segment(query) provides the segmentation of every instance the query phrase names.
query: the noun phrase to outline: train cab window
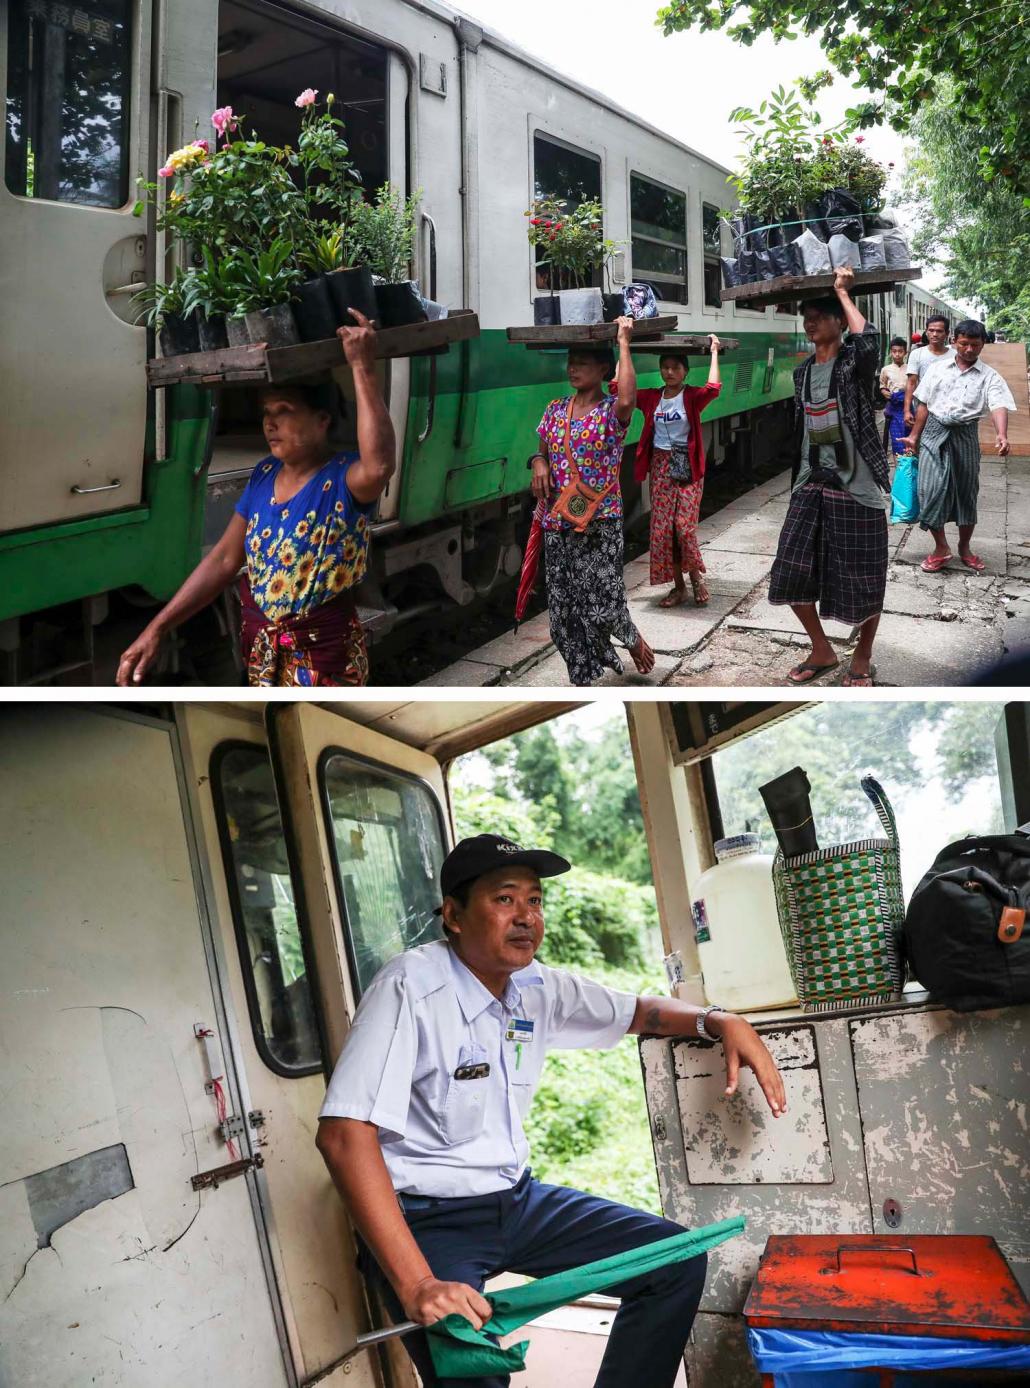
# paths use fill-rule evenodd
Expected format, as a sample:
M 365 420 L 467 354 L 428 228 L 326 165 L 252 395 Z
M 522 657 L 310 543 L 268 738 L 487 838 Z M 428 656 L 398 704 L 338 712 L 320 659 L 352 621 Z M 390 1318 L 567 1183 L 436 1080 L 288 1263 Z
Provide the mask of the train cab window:
M 534 186 L 536 199 L 552 197 L 566 201 L 570 210 L 574 210 L 583 203 L 593 201 L 602 202 L 602 169 L 600 157 L 577 149 L 536 132 L 534 136 Z M 591 284 L 600 286 L 601 279 L 599 270 L 592 275 Z M 543 247 L 537 247 L 537 264 L 543 259 L 545 253 Z M 541 278 L 538 288 L 548 288 L 548 284 Z M 546 276 L 546 270 L 540 269 L 538 276 Z
M 347 946 L 356 992 L 360 995 L 384 963 L 401 951 L 441 938 L 439 919 L 434 913 L 440 902 L 438 879 L 445 852 L 442 820 L 438 803 L 429 788 L 419 780 L 329 750 L 320 761 L 320 786 L 334 861 L 338 898 L 344 919 Z
M 255 1044 L 264 1062 L 279 1074 L 292 1077 L 316 1073 L 322 1069 L 322 1057 L 312 989 L 301 938 L 272 773 L 267 753 L 263 748 L 241 744 L 226 744 L 215 751 L 212 767 L 212 785 L 236 935 Z
M 712 307 L 721 308 L 721 272 L 720 259 L 722 247 L 721 217 L 718 208 L 706 203 L 702 203 L 702 242 L 704 257 L 704 305 Z
M 89 0 L 88 6 L 43 0 L 12 0 L 8 27 L 5 180 L 7 189 L 18 196 L 107 208 L 124 206 L 129 196 L 128 112 L 131 86 L 132 3 L 128 0 Z
M 631 176 L 631 216 L 633 277 L 651 283 L 660 299 L 669 302 L 688 303 L 686 195 L 634 172 Z

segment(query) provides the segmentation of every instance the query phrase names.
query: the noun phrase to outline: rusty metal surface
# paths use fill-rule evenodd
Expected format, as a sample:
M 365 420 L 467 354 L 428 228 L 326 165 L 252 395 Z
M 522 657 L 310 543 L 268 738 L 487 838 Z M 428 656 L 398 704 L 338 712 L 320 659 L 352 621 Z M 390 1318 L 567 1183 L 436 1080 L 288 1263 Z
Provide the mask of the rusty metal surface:
M 889 1232 L 881 1214 L 885 1200 L 894 1199 L 904 1211 L 898 1233 L 949 1234 L 989 1233 L 995 1237 L 1026 1292 L 1030 1292 L 1030 1220 L 1027 1191 L 1030 1184 L 1030 1077 L 1027 1066 L 1029 1008 L 1024 1007 L 966 1014 L 939 1009 L 853 1021 L 850 1028 L 875 1232 Z
M 783 1077 L 790 1121 L 775 1120 L 769 1111 L 754 1074 L 746 1069 L 741 1072 L 737 1095 L 725 1098 L 725 1067 L 721 1048 L 692 1041 L 675 1042 L 673 1050 L 688 1180 L 693 1184 L 829 1183 L 834 1181 L 813 1026 L 804 1024 L 765 1032 L 763 1037 Z
M 748 1325 L 890 1334 L 925 1334 L 946 1338 L 1023 1342 L 1030 1338 L 1030 1306 L 993 1238 L 986 1236 L 799 1236 L 771 1236 L 743 1312 Z

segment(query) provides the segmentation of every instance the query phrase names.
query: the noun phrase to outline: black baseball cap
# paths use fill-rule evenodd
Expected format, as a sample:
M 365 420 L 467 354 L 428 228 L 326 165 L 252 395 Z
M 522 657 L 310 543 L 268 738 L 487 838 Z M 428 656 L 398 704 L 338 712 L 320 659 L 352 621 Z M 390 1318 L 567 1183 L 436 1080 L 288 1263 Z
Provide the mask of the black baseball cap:
M 495 869 L 505 866 L 524 866 L 534 869 L 542 878 L 559 875 L 571 870 L 571 864 L 561 856 L 548 850 L 525 849 L 510 839 L 497 835 L 485 833 L 461 840 L 447 856 L 441 868 L 440 877 L 441 894 L 445 898 L 462 886 Z M 435 913 L 441 914 L 442 906 Z

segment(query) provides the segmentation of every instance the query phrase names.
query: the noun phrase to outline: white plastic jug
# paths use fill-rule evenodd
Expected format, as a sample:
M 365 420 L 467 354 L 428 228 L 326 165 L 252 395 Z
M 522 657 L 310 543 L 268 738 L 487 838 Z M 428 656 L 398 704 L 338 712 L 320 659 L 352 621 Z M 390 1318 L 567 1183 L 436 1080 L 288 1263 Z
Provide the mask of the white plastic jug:
M 694 888 L 692 905 L 695 933 L 707 997 L 731 1010 L 748 1010 L 790 1005 L 797 1002 L 779 926 L 772 877 L 773 856 L 761 853 L 759 835 L 744 834 L 718 841 L 714 846 L 719 863 L 702 874 Z

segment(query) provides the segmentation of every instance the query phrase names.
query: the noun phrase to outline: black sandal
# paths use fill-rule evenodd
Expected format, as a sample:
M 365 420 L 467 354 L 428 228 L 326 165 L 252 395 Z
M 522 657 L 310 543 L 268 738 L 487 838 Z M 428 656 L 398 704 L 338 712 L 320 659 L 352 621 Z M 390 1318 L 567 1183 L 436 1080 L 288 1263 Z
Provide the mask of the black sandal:
M 787 678 L 790 683 L 796 685 L 805 685 L 813 681 L 823 674 L 830 672 L 838 667 L 840 661 L 836 660 L 828 664 L 816 664 L 810 661 L 804 662 L 793 668 L 788 674 Z M 804 674 L 805 678 L 794 678 L 799 674 Z

